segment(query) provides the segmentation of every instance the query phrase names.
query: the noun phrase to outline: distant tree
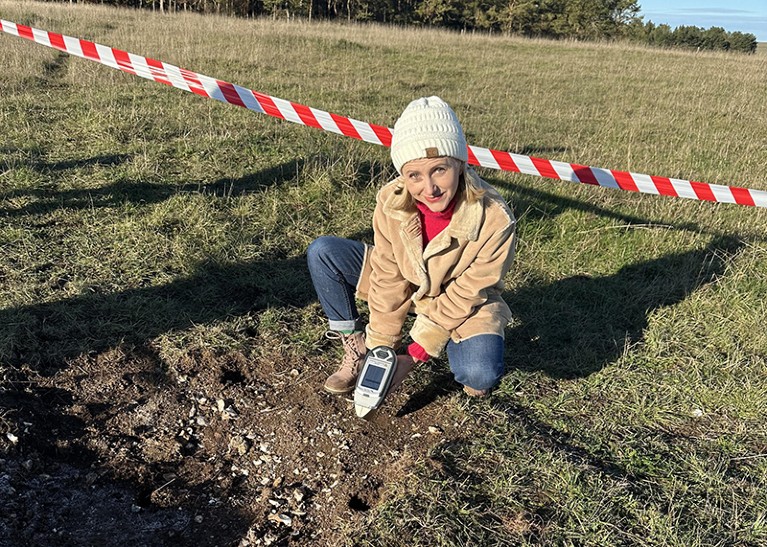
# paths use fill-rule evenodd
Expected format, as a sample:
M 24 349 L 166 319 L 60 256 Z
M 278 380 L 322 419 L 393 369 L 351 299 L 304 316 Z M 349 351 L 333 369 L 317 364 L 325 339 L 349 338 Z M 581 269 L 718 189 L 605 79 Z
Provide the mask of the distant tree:
M 676 45 L 693 49 L 697 49 L 702 48 L 704 43 L 703 38 L 703 29 L 695 26 L 679 26 L 674 29 L 673 34 L 675 46 Z
M 457 28 L 462 27 L 463 1 L 459 0 L 422 0 L 416 10 L 416 12 L 423 22 L 431 26 L 437 26 Z
M 508 33 L 514 33 L 528 36 L 533 34 L 533 30 L 540 13 L 540 7 L 537 1 L 533 0 L 510 0 L 503 3 L 501 10 L 499 12 L 501 28 Z
M 289 18 L 297 13 L 299 7 L 300 0 L 263 0 L 263 7 L 265 14 L 277 17 L 278 16 L 283 16 Z
M 611 18 L 618 26 L 631 25 L 641 21 L 641 16 L 638 15 L 641 9 L 639 3 L 635 0 L 613 0 L 610 2 Z
M 654 29 L 650 35 L 650 43 L 660 47 L 670 47 L 675 45 L 675 41 L 674 34 L 670 26 L 666 24 L 661 24 L 654 28 Z
M 563 16 L 566 23 L 563 28 L 564 32 L 571 37 L 586 39 L 597 39 L 612 38 L 621 34 L 622 29 L 632 21 L 638 18 L 639 7 L 636 1 L 630 0 L 571 0 L 563 4 Z
M 403 24 L 408 24 L 413 22 L 416 9 L 420 2 L 419 0 L 390 0 L 391 8 L 391 14 L 390 21 L 394 23 Z
M 626 38 L 632 41 L 642 43 L 649 43 L 651 34 L 655 27 L 655 25 L 651 21 L 645 24 L 641 17 L 636 17 L 621 29 L 621 35 Z
M 498 27 L 497 16 L 498 6 L 503 4 L 505 0 L 468 0 L 461 3 L 459 10 L 460 12 L 459 18 L 463 29 L 496 30 Z
M 722 27 L 712 27 L 702 32 L 702 47 L 706 49 L 715 50 L 729 50 L 730 45 L 727 33 Z
M 564 0 L 540 0 L 534 4 L 531 15 L 530 26 L 526 34 L 529 36 L 539 36 L 555 38 L 560 38 L 566 36 L 567 28 L 567 23 L 564 17 Z
M 756 36 L 750 33 L 732 32 L 729 36 L 730 49 L 734 51 L 738 51 L 751 54 L 756 52 L 757 46 L 757 41 Z

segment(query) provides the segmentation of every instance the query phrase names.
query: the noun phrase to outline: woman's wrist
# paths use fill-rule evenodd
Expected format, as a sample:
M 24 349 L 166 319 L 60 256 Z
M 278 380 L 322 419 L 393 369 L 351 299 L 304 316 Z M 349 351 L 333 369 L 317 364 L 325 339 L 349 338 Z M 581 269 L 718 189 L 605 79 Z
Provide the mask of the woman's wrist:
M 416 342 L 412 342 L 407 348 L 407 354 L 417 363 L 422 363 L 427 361 L 430 359 L 430 355 L 426 352 L 422 346 Z

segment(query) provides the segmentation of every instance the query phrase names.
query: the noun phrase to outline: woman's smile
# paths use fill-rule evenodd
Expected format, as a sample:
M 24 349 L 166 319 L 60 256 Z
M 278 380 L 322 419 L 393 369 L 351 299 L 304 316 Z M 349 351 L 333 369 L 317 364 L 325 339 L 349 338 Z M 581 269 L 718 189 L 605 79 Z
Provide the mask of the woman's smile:
M 448 207 L 457 193 L 460 177 L 460 168 L 461 162 L 449 157 L 438 157 L 413 160 L 405 164 L 402 169 L 402 175 L 406 183 L 407 190 L 416 201 L 426 204 L 429 209 L 434 212 L 442 212 Z

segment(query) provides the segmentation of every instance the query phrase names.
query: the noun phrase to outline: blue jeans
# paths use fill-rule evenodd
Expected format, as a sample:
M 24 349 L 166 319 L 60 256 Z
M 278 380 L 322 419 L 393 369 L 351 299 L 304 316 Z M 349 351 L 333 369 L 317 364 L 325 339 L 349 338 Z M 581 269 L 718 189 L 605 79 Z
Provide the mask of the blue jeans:
M 337 331 L 361 330 L 360 319 L 355 300 L 355 293 L 362 267 L 366 247 L 363 243 L 331 236 L 322 236 L 312 242 L 307 250 L 308 268 L 321 305 L 329 321 L 329 329 Z M 498 383 L 504 371 L 504 342 L 502 337 L 495 334 L 482 334 L 457 342 L 450 340 L 447 345 L 447 353 L 451 370 L 459 383 L 478 390 L 490 389 Z

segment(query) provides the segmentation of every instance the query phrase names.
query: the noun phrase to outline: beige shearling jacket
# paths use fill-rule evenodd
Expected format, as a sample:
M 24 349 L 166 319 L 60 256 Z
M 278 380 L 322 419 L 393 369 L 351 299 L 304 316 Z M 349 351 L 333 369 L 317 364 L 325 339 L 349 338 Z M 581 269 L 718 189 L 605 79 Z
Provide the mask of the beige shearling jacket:
M 398 349 L 401 344 L 403 326 L 408 312 L 414 312 L 416 317 L 409 335 L 431 356 L 439 356 L 450 339 L 456 342 L 481 334 L 497 334 L 501 336 L 512 317 L 509 308 L 501 296 L 504 286 L 503 280 L 513 261 L 516 241 L 515 231 L 516 221 L 508 205 L 496 190 L 477 176 L 472 169 L 467 168 L 465 176 L 471 177 L 475 185 L 486 191 L 476 202 L 469 202 L 461 191 L 449 225 L 423 248 L 421 223 L 416 209 L 401 178 L 391 181 L 378 192 L 373 218 L 374 246 L 367 246 L 356 296 L 368 302 L 370 316 L 366 334 L 366 344 L 369 349 L 382 344 Z

